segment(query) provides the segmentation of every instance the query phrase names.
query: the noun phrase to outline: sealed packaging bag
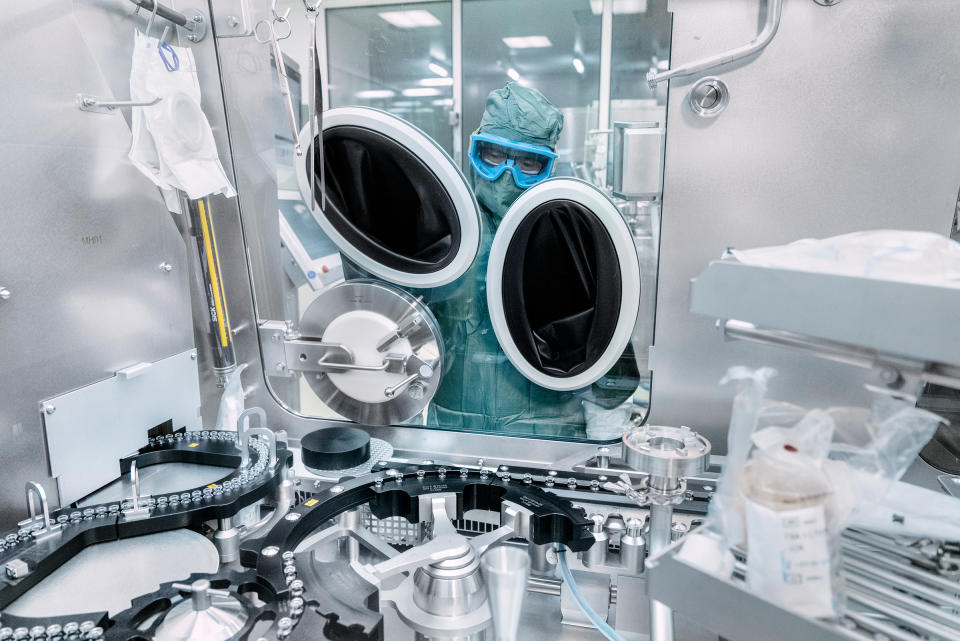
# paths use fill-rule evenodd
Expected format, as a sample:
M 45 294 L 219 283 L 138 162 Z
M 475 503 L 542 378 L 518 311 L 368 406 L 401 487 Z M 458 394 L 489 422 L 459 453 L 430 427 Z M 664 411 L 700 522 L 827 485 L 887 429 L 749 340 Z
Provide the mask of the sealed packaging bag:
M 725 544 L 747 553 L 746 582 L 753 591 L 780 605 L 807 616 L 827 619 L 843 612 L 842 587 L 839 574 L 839 535 L 845 527 L 879 503 L 916 457 L 920 449 L 932 437 L 941 420 L 937 415 L 915 408 L 911 403 L 878 393 L 871 408 L 844 408 L 810 409 L 765 399 L 767 383 L 776 373 L 769 368 L 754 370 L 733 367 L 723 381 L 736 381 L 742 386 L 735 399 L 728 438 L 728 460 L 709 513 Z

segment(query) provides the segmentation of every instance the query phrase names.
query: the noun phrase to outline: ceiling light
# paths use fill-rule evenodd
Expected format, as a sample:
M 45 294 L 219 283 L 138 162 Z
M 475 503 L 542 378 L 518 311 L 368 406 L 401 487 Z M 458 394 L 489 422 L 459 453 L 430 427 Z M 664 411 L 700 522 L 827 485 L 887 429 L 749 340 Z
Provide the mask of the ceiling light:
M 451 86 L 453 85 L 453 79 L 448 77 L 444 78 L 428 78 L 419 80 L 418 84 L 422 86 L 432 87 Z
M 406 10 L 404 11 L 392 11 L 380 12 L 378 15 L 386 21 L 397 28 L 404 29 L 439 26 L 442 22 L 428 10 Z
M 585 66 L 583 60 L 578 57 L 573 57 L 572 62 L 574 68 L 578 74 L 583 74 L 585 70 Z
M 521 36 L 517 37 L 505 37 L 502 39 L 505 44 L 512 49 L 533 48 L 540 48 L 551 47 L 552 43 L 547 36 Z
M 421 97 L 438 96 L 442 93 L 438 90 L 433 88 L 423 87 L 425 88 L 416 88 L 404 89 L 402 92 L 403 95 L 409 97 Z
M 517 70 L 511 67 L 506 70 L 506 75 L 514 81 L 520 81 L 520 75 Z
M 394 97 L 396 95 L 394 91 L 390 90 L 364 90 L 362 91 L 356 92 L 355 97 L 361 99 L 385 99 Z
M 447 77 L 449 74 L 446 68 L 436 63 L 431 62 L 428 65 L 429 70 L 435 74 L 439 76 Z
M 613 14 L 622 14 L 645 13 L 647 9 L 647 0 L 613 0 Z M 591 12 L 595 15 L 601 15 L 603 6 L 603 0 L 590 0 Z
M 453 100 L 449 98 L 445 99 L 441 99 L 433 100 L 431 104 L 437 106 L 453 106 Z

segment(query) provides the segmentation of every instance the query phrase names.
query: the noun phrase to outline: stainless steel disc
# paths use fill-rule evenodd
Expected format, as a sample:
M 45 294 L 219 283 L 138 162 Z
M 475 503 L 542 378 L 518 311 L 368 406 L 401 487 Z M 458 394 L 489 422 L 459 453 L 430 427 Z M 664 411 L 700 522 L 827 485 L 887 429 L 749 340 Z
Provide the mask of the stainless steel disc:
M 306 381 L 324 404 L 347 419 L 368 425 L 384 425 L 401 423 L 419 414 L 432 399 L 440 382 L 443 356 L 443 343 L 438 325 L 431 311 L 421 302 L 406 292 L 378 281 L 358 280 L 340 284 L 324 292 L 308 307 L 300 321 L 300 332 L 303 336 L 318 337 L 325 343 L 337 344 L 348 349 L 357 368 L 345 368 L 341 371 L 305 372 Z M 423 364 L 405 369 L 397 367 L 383 368 L 387 356 Z
M 644 425 L 630 430 L 623 437 L 625 461 L 631 468 L 654 476 L 677 479 L 688 477 L 706 470 L 708 466 L 711 447 L 708 440 L 688 427 L 652 426 Z

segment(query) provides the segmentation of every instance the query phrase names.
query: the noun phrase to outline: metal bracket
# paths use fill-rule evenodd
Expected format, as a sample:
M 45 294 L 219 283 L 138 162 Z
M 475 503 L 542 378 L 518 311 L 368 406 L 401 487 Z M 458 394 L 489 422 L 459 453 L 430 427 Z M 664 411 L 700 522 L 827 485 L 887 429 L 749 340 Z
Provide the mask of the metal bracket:
M 187 39 L 193 42 L 200 42 L 206 36 L 207 24 L 204 14 L 197 9 L 187 8 L 182 13 L 153 0 L 129 0 L 138 6 L 137 10 L 144 9 L 153 13 L 158 16 L 171 22 L 187 32 Z
M 142 102 L 134 101 L 108 101 L 85 94 L 80 93 L 76 95 L 76 103 L 81 111 L 104 114 L 109 114 L 120 108 L 153 106 L 161 101 L 161 97 L 157 97 L 151 101 Z
M 434 376 L 434 368 L 415 355 L 405 355 L 394 353 L 384 353 L 382 363 L 375 365 L 358 364 L 352 351 L 342 344 L 326 343 L 319 340 L 301 337 L 282 321 L 266 321 L 260 324 L 260 337 L 264 352 L 264 362 L 274 365 L 271 375 L 288 376 L 293 372 L 332 373 L 351 371 L 384 371 L 390 373 L 409 374 L 408 378 L 385 390 L 385 395 L 390 399 L 399 390 L 419 378 L 428 379 Z M 383 338 L 377 348 L 382 352 L 399 339 L 408 335 L 422 324 L 423 320 L 418 314 L 407 318 L 395 332 Z
M 30 480 L 26 484 L 26 499 L 29 517 L 25 520 L 18 523 L 19 527 L 27 527 L 32 529 L 32 533 L 35 540 L 41 540 L 58 533 L 63 524 L 51 521 L 48 502 L 45 491 L 39 483 Z M 33 499 L 35 495 L 40 506 L 35 506 Z

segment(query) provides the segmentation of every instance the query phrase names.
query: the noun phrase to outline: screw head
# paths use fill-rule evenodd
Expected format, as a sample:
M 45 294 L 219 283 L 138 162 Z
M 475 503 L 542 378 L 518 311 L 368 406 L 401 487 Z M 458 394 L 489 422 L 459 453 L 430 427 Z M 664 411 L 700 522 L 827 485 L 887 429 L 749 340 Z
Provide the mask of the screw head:
M 56 409 L 56 406 L 52 404 L 48 403 L 43 406 L 43 410 L 47 415 L 51 415 L 55 413 Z
M 9 289 L 5 287 L 0 287 L 0 300 L 7 300 L 11 297 L 11 293 Z

